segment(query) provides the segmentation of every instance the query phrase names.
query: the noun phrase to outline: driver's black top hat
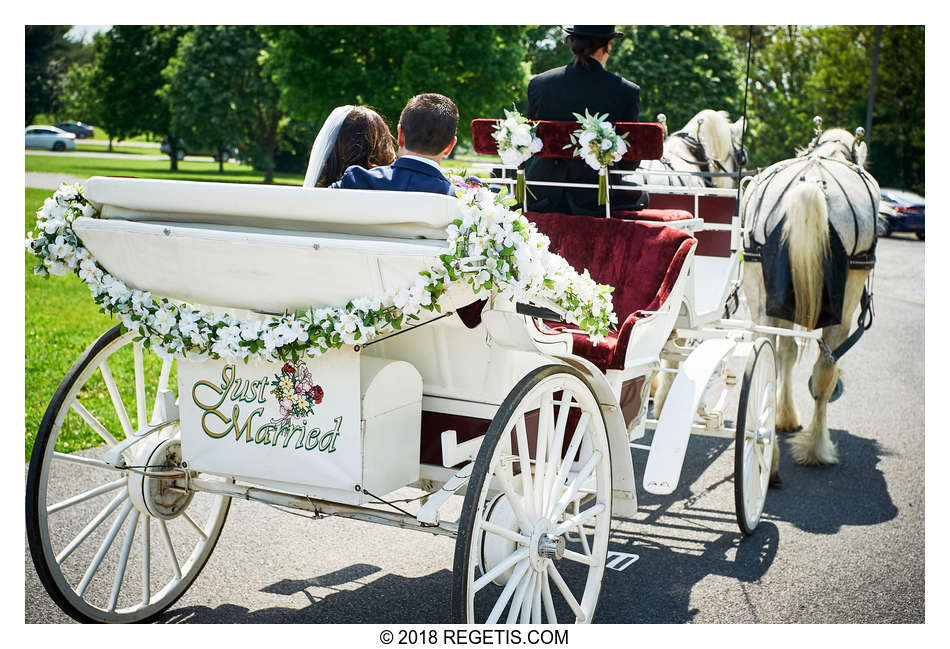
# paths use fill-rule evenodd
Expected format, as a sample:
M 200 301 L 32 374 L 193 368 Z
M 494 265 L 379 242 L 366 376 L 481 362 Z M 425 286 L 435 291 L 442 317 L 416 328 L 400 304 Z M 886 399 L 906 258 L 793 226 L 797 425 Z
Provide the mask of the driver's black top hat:
M 565 27 L 564 31 L 571 35 L 589 37 L 612 38 L 621 38 L 625 35 L 621 32 L 617 32 L 614 25 L 572 25 L 574 26 Z

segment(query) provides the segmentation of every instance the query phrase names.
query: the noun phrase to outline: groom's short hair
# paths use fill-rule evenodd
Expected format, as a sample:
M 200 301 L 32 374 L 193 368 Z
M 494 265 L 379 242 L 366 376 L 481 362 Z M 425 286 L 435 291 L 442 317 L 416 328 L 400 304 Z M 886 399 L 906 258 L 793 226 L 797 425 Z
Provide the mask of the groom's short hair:
M 399 123 L 403 130 L 406 149 L 428 155 L 437 155 L 447 148 L 456 135 L 459 116 L 457 107 L 449 98 L 437 93 L 424 93 L 415 96 L 408 101 L 400 116 Z

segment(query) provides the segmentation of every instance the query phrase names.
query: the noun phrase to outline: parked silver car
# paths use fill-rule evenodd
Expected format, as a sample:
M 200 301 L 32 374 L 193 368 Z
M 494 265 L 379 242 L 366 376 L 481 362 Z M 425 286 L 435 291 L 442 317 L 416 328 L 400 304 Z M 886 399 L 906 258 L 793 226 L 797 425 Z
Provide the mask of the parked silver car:
M 26 127 L 25 136 L 25 148 L 33 148 L 48 149 L 54 151 L 59 151 L 72 150 L 76 148 L 75 135 L 53 126 L 37 125 Z

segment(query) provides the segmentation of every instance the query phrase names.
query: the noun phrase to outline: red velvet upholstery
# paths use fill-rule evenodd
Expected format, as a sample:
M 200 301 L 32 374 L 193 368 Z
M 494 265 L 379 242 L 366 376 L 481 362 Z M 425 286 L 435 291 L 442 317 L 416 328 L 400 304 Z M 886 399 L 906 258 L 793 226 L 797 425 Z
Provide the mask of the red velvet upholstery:
M 662 127 L 656 123 L 641 123 L 617 122 L 613 124 L 618 134 L 628 134 L 627 138 L 628 150 L 622 158 L 626 160 L 650 160 L 662 158 L 663 153 L 663 136 Z M 564 149 L 570 142 L 570 134 L 581 127 L 578 122 L 556 121 L 539 121 L 536 135 L 543 141 L 543 149 L 535 155 L 540 157 L 573 158 L 573 148 Z M 473 147 L 476 153 L 497 155 L 497 143 L 492 136 L 495 125 L 501 120 L 493 119 L 477 119 L 472 121 Z
M 645 315 L 641 311 L 654 311 L 661 307 L 669 295 L 689 252 L 696 243 L 696 238 L 681 230 L 666 226 L 574 215 L 528 212 L 525 216 L 551 239 L 550 251 L 563 256 L 578 272 L 586 268 L 596 281 L 614 286 L 613 303 L 621 327 L 603 342 L 594 346 L 585 335 L 574 334 L 574 353 L 583 356 L 602 369 L 622 369 L 631 332 L 636 321 Z M 559 328 L 577 328 L 560 324 Z
M 651 221 L 669 223 L 685 220 L 689 220 L 693 218 L 692 212 L 682 209 L 654 209 L 650 208 L 636 211 L 626 211 L 628 210 L 616 211 L 612 210 L 610 214 L 611 218 L 618 218 L 628 220 L 632 220 Z

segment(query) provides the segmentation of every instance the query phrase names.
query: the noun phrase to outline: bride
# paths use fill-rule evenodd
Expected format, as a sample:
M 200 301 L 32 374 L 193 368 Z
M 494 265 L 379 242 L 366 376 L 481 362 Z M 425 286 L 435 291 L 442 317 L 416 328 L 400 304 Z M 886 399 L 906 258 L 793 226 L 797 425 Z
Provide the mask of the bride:
M 392 164 L 396 156 L 392 137 L 382 117 L 371 109 L 361 106 L 345 105 L 334 109 L 315 138 L 303 187 L 327 187 L 341 178 L 349 166 L 357 165 L 367 169 Z

